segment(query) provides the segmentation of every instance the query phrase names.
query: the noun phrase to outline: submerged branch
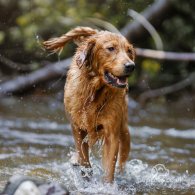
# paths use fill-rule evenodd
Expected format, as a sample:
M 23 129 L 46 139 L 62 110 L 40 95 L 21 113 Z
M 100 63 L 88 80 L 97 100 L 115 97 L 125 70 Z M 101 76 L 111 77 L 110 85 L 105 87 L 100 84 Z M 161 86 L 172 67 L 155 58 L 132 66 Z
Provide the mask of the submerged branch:
M 185 79 L 175 84 L 165 87 L 153 90 L 150 90 L 145 92 L 141 94 L 139 98 L 139 103 L 140 101 L 141 105 L 144 105 L 145 103 L 148 99 L 157 97 L 171 93 L 175 92 L 184 88 L 190 85 L 195 82 L 195 72 L 192 73 Z

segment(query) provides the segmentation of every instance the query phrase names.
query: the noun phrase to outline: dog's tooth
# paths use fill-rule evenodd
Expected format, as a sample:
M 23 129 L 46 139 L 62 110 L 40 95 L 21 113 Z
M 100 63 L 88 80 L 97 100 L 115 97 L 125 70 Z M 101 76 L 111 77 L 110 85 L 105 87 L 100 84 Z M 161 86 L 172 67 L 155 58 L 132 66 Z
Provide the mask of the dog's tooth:
M 110 75 L 113 79 L 117 79 L 111 72 Z
M 119 78 L 117 78 L 117 84 L 121 85 L 119 84 L 121 84 Z
M 109 75 L 109 76 L 113 78 L 113 76 L 110 72 Z

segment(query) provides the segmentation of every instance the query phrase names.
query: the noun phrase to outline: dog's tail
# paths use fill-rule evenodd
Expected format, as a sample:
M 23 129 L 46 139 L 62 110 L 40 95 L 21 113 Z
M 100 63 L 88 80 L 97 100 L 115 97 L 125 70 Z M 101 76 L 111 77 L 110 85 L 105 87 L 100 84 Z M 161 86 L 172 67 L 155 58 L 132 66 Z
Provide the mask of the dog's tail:
M 89 27 L 78 27 L 76 28 L 75 28 L 65 34 L 61 36 L 56 38 L 52 38 L 47 41 L 45 41 L 43 42 L 43 46 L 44 48 L 53 52 L 58 52 L 62 50 L 65 44 L 73 40 L 78 46 L 80 42 L 87 37 L 88 37 L 97 33 L 98 31 Z

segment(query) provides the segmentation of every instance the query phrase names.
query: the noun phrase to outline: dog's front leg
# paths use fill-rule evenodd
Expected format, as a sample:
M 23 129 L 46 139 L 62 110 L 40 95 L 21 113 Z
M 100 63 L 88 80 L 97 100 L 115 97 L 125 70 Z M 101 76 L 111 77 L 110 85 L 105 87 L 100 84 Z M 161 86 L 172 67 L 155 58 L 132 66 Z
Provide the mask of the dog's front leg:
M 117 135 L 111 134 L 107 134 L 104 139 L 103 152 L 103 165 L 105 173 L 104 180 L 106 182 L 112 183 L 111 182 L 113 181 L 114 177 L 115 167 L 117 159 L 119 144 L 119 137 Z
M 125 164 L 128 158 L 130 150 L 130 134 L 128 128 L 128 126 L 123 125 L 123 127 L 121 129 L 120 134 L 119 151 L 119 169 L 121 173 L 124 171 Z
M 89 147 L 87 142 L 84 142 L 84 138 L 87 136 L 87 132 L 80 129 L 76 127 L 73 127 L 73 135 L 74 137 L 76 150 L 78 154 L 79 158 L 79 165 L 86 167 L 86 168 L 90 168 L 91 166 L 89 160 L 89 152 L 88 154 Z

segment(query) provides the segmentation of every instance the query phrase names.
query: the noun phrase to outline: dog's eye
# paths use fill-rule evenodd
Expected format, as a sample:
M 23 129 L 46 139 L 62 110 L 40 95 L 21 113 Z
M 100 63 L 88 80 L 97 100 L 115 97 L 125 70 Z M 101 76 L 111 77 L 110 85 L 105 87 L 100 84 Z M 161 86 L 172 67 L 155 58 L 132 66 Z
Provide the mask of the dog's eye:
M 107 47 L 108 51 L 114 51 L 116 49 L 113 47 L 108 47 L 108 49 Z

